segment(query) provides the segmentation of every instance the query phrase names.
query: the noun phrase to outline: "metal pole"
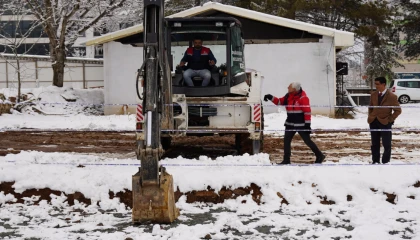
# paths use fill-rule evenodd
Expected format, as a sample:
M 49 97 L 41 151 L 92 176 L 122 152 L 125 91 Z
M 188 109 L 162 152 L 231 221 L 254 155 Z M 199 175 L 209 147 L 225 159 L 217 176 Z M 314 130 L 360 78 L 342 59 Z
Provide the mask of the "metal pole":
M 35 81 L 39 83 L 38 76 L 38 61 L 39 60 L 35 59 Z M 38 85 L 35 87 L 39 87 L 39 84 L 35 84 Z
M 85 74 L 86 76 L 85 71 L 85 64 L 83 61 L 82 66 L 83 70 L 82 68 L 83 78 L 83 88 L 86 89 L 87 89 L 86 83 L 86 79 Z
M 8 66 L 8 61 L 6 60 L 5 64 L 6 62 L 6 88 L 9 88 L 9 81 Z
M 363 86 L 362 85 L 362 57 L 363 56 L 359 55 L 360 63 L 359 61 L 360 66 L 359 64 L 360 71 L 359 82 L 359 87 Z

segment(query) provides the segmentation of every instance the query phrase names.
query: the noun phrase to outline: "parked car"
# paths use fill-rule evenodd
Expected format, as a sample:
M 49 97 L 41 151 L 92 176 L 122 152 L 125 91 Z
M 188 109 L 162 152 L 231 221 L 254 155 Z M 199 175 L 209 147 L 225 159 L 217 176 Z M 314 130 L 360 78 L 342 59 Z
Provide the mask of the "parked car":
M 401 104 L 405 104 L 409 102 L 410 101 L 420 101 L 420 79 L 395 79 L 391 82 L 390 87 L 393 93 L 397 95 L 398 99 L 398 100 Z

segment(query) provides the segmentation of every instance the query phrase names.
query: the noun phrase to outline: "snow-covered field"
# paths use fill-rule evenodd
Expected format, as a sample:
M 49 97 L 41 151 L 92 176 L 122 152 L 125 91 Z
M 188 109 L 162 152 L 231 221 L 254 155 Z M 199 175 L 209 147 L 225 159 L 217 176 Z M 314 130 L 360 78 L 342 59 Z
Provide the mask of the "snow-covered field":
M 250 196 L 241 196 L 219 204 L 187 203 L 187 197 L 182 195 L 177 204 L 181 211 L 181 217 L 171 225 L 150 225 L 135 226 L 131 225 L 131 211 L 116 198 L 110 199 L 109 191 L 118 192 L 131 189 L 131 177 L 137 170 L 139 163 L 136 159 L 111 158 L 98 155 L 88 155 L 64 153 L 22 152 L 18 154 L 0 157 L 0 182 L 14 182 L 15 192 L 20 193 L 28 189 L 48 188 L 64 192 L 61 196 L 51 195 L 51 204 L 44 200 L 37 204 L 38 197 L 26 198 L 24 204 L 8 204 L 16 200 L 13 195 L 0 192 L 0 239 L 206 239 L 394 239 L 420 239 L 420 171 L 419 158 L 408 161 L 392 160 L 390 165 L 369 165 L 367 159 L 362 159 L 351 153 L 336 163 L 328 162 L 322 165 L 303 165 L 281 166 L 271 165 L 267 154 L 220 157 L 214 160 L 202 155 L 199 159 L 165 159 L 161 162 L 173 176 L 175 188 L 183 192 L 206 190 L 208 186 L 217 191 L 224 186 L 232 189 L 250 186 L 252 182 L 261 188 L 261 204 L 257 204 Z M 134 130 L 134 116 L 100 116 L 76 114 L 74 109 L 61 115 L 15 114 L 0 116 L 0 130 L 15 130 L 25 128 L 43 129 L 112 130 Z M 359 108 L 354 119 L 334 119 L 313 115 L 312 129 L 332 131 L 342 129 L 367 130 L 367 108 Z M 394 125 L 394 129 L 415 131 L 420 128 L 420 104 L 412 103 L 403 106 L 403 112 Z M 283 135 L 285 113 L 281 108 L 279 113 L 265 115 L 266 134 Z M 93 201 L 90 206 L 79 202 L 72 206 L 65 202 L 66 195 L 79 192 Z M 62 111 L 51 107 L 47 109 L 50 113 Z M 413 132 L 403 135 L 412 138 L 418 134 Z M 78 101 L 92 104 L 80 97 Z M 96 100 L 95 104 L 102 104 L 100 99 Z M 418 153 L 420 149 L 409 150 Z

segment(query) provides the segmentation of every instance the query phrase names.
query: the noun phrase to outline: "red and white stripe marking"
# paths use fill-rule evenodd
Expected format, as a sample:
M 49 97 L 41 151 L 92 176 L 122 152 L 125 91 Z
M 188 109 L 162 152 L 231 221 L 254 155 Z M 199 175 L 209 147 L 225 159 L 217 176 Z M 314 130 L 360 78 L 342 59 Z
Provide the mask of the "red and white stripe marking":
M 140 103 L 137 107 L 137 122 L 143 122 L 144 118 L 142 105 Z
M 254 104 L 253 113 L 253 121 L 256 122 L 260 122 L 261 120 L 261 106 L 260 104 L 256 104 L 255 106 Z

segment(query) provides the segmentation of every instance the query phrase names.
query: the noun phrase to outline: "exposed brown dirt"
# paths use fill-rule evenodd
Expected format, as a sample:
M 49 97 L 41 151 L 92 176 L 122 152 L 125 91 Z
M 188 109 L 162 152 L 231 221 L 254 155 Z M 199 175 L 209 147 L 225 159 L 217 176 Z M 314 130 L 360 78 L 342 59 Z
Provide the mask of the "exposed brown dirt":
M 102 152 L 123 153 L 134 152 L 135 147 L 135 134 L 132 132 L 95 132 L 67 131 L 63 132 L 57 131 L 44 132 L 34 131 L 12 131 L 8 132 L 0 132 L 0 155 L 3 156 L 10 153 L 17 153 L 23 150 L 33 150 L 45 152 L 67 152 L 90 153 L 104 153 Z
M 123 203 L 127 206 L 131 207 L 133 206 L 133 202 L 132 191 L 127 189 L 124 189 L 124 192 L 118 192 L 115 194 L 114 192 L 110 191 L 109 190 L 109 195 L 110 199 L 117 197 L 121 200 L 119 201 Z
M 394 193 L 390 193 L 384 192 L 384 193 L 387 197 L 386 201 L 393 204 L 397 204 L 396 203 L 395 201 L 397 200 L 397 195 L 393 194 Z
M 335 201 L 329 200 L 328 201 L 327 196 L 322 196 L 324 197 L 320 196 L 316 196 L 321 199 L 320 203 L 324 205 L 334 205 L 335 203 Z
M 179 189 L 175 192 L 175 196 L 176 202 L 184 194 L 187 198 L 186 202 L 189 203 L 200 202 L 223 203 L 227 199 L 235 199 L 240 196 L 252 195 L 252 199 L 258 204 L 260 204 L 260 200 L 262 195 L 261 188 L 255 184 L 252 183 L 249 187 L 233 189 L 234 190 L 224 187 L 218 192 L 215 192 L 215 190 L 208 187 L 207 191 L 195 191 L 183 193 L 180 192 Z
M 10 194 L 14 195 L 17 200 L 15 203 L 25 203 L 25 198 L 30 198 L 33 196 L 39 196 L 38 200 L 34 201 L 34 204 L 38 204 L 40 201 L 45 200 L 48 202 L 51 202 L 51 194 L 58 195 L 56 196 L 61 196 L 62 192 L 56 190 L 52 190 L 48 188 L 38 189 L 28 189 L 21 193 L 16 193 L 13 187 L 14 182 L 4 182 L 0 184 L 0 192 L 3 192 L 5 195 Z M 75 192 L 74 194 L 64 194 L 67 198 L 69 205 L 74 205 L 74 201 L 77 200 L 80 202 L 90 205 L 92 200 L 86 198 L 83 194 L 79 192 Z
M 253 182 L 250 186 L 243 188 L 232 189 L 224 187 L 219 191 L 217 192 L 209 187 L 204 191 L 192 191 L 183 193 L 178 189 L 175 193 L 175 201 L 177 202 L 181 196 L 185 195 L 187 198 L 186 202 L 189 203 L 199 202 L 206 203 L 222 203 L 227 199 L 235 199 L 240 196 L 244 196 L 251 195 L 254 202 L 261 205 L 261 199 L 262 195 L 261 188 Z M 70 206 L 74 205 L 75 201 L 76 200 L 88 205 L 92 204 L 91 199 L 86 198 L 82 193 L 78 192 L 71 194 L 66 194 L 60 191 L 54 190 L 48 188 L 40 189 L 30 189 L 26 190 L 22 193 L 16 193 L 13 187 L 14 182 L 4 182 L 0 184 L 0 192 L 3 192 L 5 195 L 10 194 L 14 195 L 17 200 L 16 202 L 8 202 L 8 204 L 25 203 L 25 198 L 30 198 L 33 196 L 40 196 L 33 204 L 37 205 L 40 201 L 45 200 L 49 202 L 51 201 L 51 194 L 59 196 L 63 194 L 67 197 L 67 201 Z M 133 204 L 132 191 L 125 189 L 124 191 L 115 193 L 110 190 L 109 195 L 110 199 L 118 197 L 122 203 L 131 208 Z M 383 192 L 383 194 L 387 196 L 386 201 L 392 204 L 396 204 L 398 196 L 392 193 Z M 324 205 L 334 205 L 336 201 L 328 200 L 328 196 L 316 196 L 320 199 L 320 203 Z M 289 203 L 279 191 L 277 194 L 281 203 L 288 205 Z M 352 201 L 352 196 L 347 194 L 347 201 Z M 371 187 L 371 190 L 374 194 L 379 192 Z M 407 198 L 415 199 L 414 195 Z M 308 206 L 313 203 L 307 202 Z
M 262 196 L 261 188 L 255 184 L 251 184 L 249 187 L 233 189 L 224 187 L 219 191 L 217 192 L 209 187 L 206 191 L 195 191 L 183 193 L 178 190 L 175 193 L 175 201 L 178 201 L 181 196 L 185 195 L 187 198 L 187 203 L 201 202 L 210 203 L 222 203 L 227 199 L 235 199 L 240 196 L 251 195 L 253 200 L 258 204 L 261 204 L 260 200 Z M 32 203 L 36 205 L 41 201 L 44 200 L 51 202 L 51 195 L 53 194 L 59 196 L 63 194 L 67 197 L 67 201 L 70 206 L 74 205 L 75 200 L 84 203 L 88 205 L 92 204 L 91 199 L 86 198 L 82 193 L 78 192 L 71 194 L 65 194 L 60 191 L 52 190 L 48 188 L 38 189 L 30 189 L 20 193 L 16 193 L 14 187 L 13 189 L 14 182 L 4 182 L 0 184 L 0 192 L 2 192 L 6 195 L 11 193 L 18 200 L 15 202 L 9 202 L 9 204 L 20 203 L 24 203 L 26 198 L 31 198 L 32 196 L 36 196 L 40 197 Z M 115 193 L 109 190 L 109 195 L 110 199 L 119 198 L 120 202 L 124 203 L 128 207 L 132 207 L 133 203 L 132 195 L 132 191 L 125 189 L 124 191 Z
M 281 199 L 282 199 L 281 204 L 284 204 L 289 205 L 289 201 L 288 203 L 287 199 L 285 199 L 281 193 L 277 192 L 278 197 Z
M 45 152 L 56 152 L 99 153 L 121 154 L 122 155 L 130 154 L 134 156 L 135 148 L 135 136 L 134 132 L 120 132 L 64 131 L 47 132 L 33 131 L 13 131 L 11 132 L 0 132 L 0 157 L 9 154 L 15 154 L 21 151 L 33 150 Z M 235 137 L 232 135 L 224 136 L 202 137 L 177 137 L 172 140 L 171 148 L 166 151 L 163 157 L 174 158 L 181 156 L 188 158 L 197 158 L 204 155 L 213 158 L 230 155 L 237 155 L 243 153 L 236 150 L 235 145 Z M 312 139 L 327 156 L 327 160 L 334 161 L 351 154 L 363 157 L 370 156 L 370 136 L 362 132 L 344 132 L 318 132 L 312 135 Z M 297 133 L 292 141 L 292 154 L 291 161 L 297 163 L 313 163 L 315 158 L 313 154 L 310 150 L 303 142 Z M 270 154 L 270 159 L 274 162 L 280 162 L 283 157 L 283 138 L 265 135 L 264 140 L 264 148 L 263 152 Z M 420 138 L 414 138 L 409 141 L 399 139 L 397 138 L 405 133 L 395 133 L 393 136 L 393 148 L 405 148 L 407 152 L 413 151 L 420 143 Z M 401 153 L 393 152 L 393 158 L 398 159 L 414 158 L 419 156 L 403 156 Z

